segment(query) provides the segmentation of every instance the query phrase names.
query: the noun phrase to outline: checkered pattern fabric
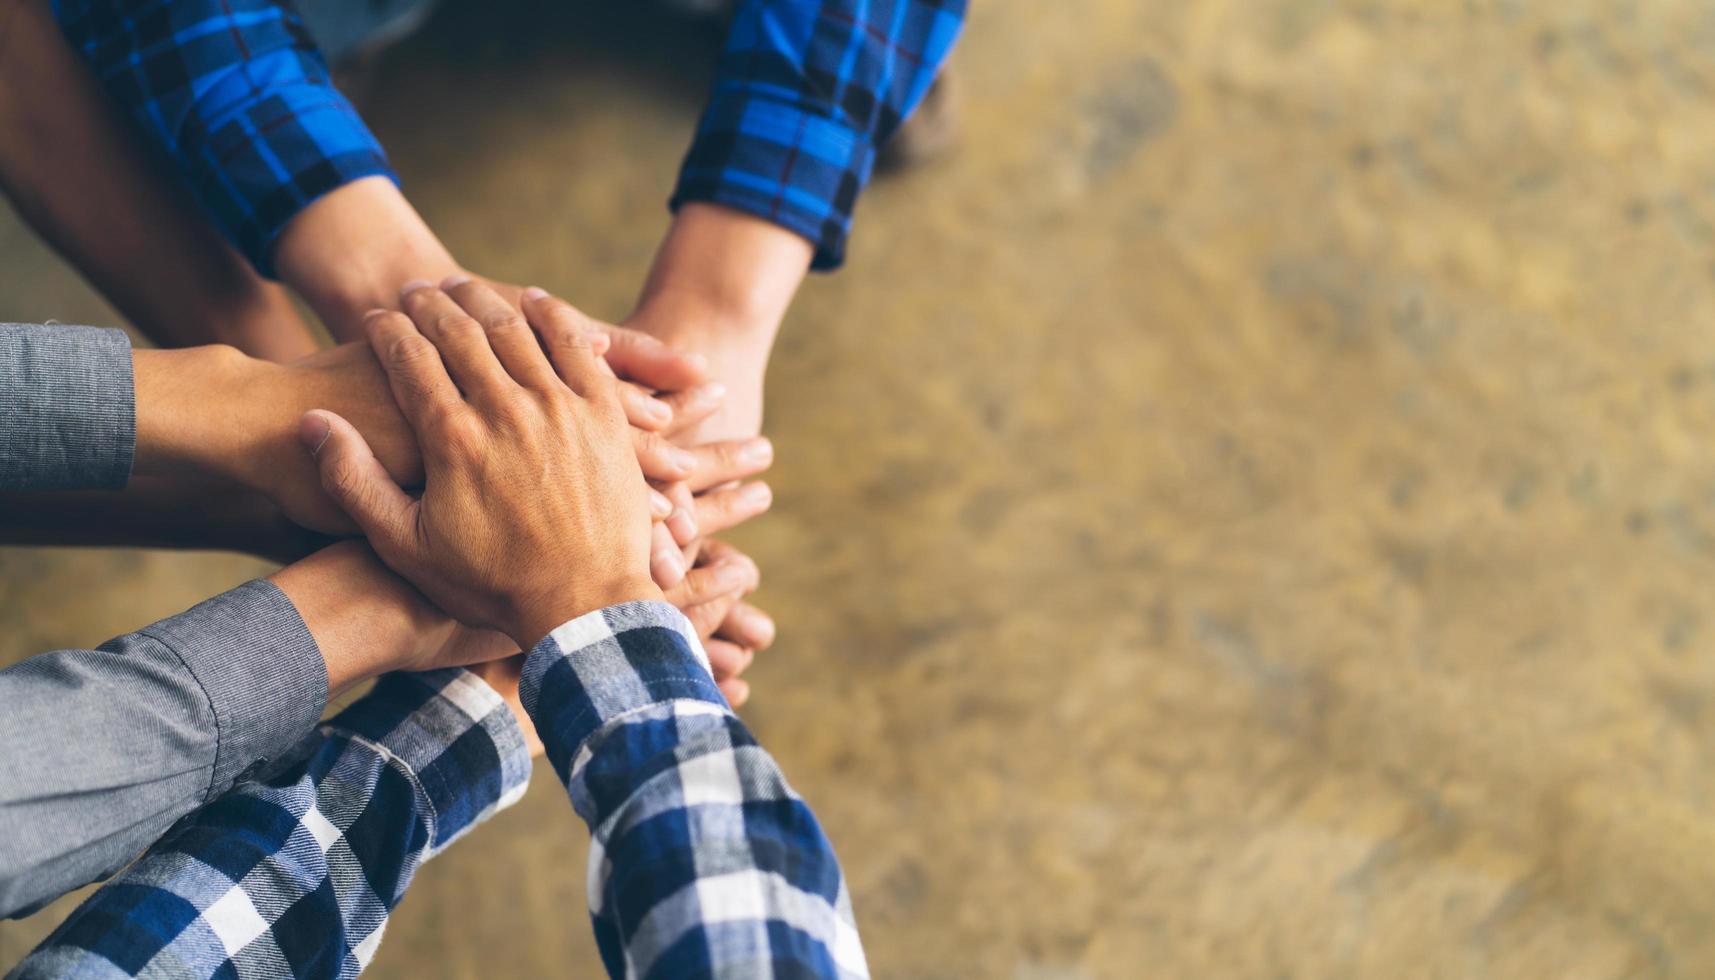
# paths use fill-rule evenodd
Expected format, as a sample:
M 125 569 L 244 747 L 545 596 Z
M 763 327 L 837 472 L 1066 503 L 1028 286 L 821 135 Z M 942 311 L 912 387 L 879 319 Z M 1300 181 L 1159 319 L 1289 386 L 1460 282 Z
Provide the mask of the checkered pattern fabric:
M 675 608 L 662 603 L 634 603 L 601 610 L 565 624 L 535 647 L 526 663 L 521 695 L 575 808 L 592 830 L 587 897 L 603 961 L 612 976 L 868 976 L 841 869 L 813 814 L 718 692 L 691 626 Z
M 827 271 L 842 264 L 856 200 L 870 179 L 877 150 L 920 102 L 950 51 L 965 17 L 966 0 L 745 0 L 736 11 L 711 96 L 683 165 L 672 204 L 706 200 L 750 212 L 801 234 L 816 246 L 813 267 Z
M 556 771 L 592 834 L 588 876 L 589 906 L 605 966 L 613 976 L 868 976 L 840 866 L 813 815 L 720 695 L 696 636 L 680 612 L 665 603 L 633 603 L 603 609 L 566 623 L 537 645 L 526 660 L 521 695 Z M 364 968 L 417 865 L 523 791 L 528 765 L 516 725 L 495 694 L 466 671 L 392 677 L 338 718 L 281 775 L 240 787 L 185 821 L 131 869 L 97 893 L 19 968 L 19 976 L 352 976 Z
M 127 871 L 98 891 L 16 969 L 14 977 L 350 977 L 359 973 L 374 955 L 387 920 L 420 865 L 488 816 L 519 798 L 527 786 L 531 761 L 511 709 L 482 681 L 463 669 L 387 677 L 369 694 L 306 740 L 294 757 L 261 781 L 243 783 L 182 821 Z
M 360 176 L 393 175 L 381 147 L 328 77 L 327 68 L 295 11 L 277 0 L 55 0 L 55 10 L 67 36 L 147 134 L 171 156 L 215 221 L 264 274 L 269 272 L 271 246 L 290 218 L 316 198 Z M 949 52 L 964 18 L 966 0 L 743 0 L 738 7 L 710 98 L 671 199 L 673 208 L 692 200 L 718 203 L 752 213 L 801 234 L 816 246 L 814 267 L 826 270 L 842 264 L 856 200 L 870 179 L 876 152 L 922 98 Z
M 147 136 L 169 155 L 211 217 L 245 255 L 267 274 L 272 244 L 289 220 L 314 200 L 352 180 L 380 174 L 396 180 L 382 149 L 348 100 L 332 86 L 325 63 L 290 5 L 272 0 L 54 0 L 54 9 L 64 33 Z

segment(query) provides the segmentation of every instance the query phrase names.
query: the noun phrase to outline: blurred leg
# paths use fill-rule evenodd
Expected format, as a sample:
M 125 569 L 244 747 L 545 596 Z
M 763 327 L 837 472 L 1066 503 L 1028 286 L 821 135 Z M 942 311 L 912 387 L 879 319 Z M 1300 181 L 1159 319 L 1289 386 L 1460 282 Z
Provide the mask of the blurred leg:
M 113 306 L 144 334 L 165 347 L 225 342 L 259 357 L 285 361 L 314 351 L 318 345 L 281 286 L 262 279 L 205 218 L 190 194 L 130 131 L 130 123 L 110 101 L 61 34 L 45 0 L 0 0 L 0 184 L 24 219 L 91 282 Z

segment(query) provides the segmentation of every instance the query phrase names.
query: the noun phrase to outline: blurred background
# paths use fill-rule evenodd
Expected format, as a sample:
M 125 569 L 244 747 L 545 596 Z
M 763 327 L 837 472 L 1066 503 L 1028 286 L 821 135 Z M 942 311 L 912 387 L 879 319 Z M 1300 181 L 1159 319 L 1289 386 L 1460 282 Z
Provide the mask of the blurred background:
M 1715 457 L 1706 446 L 1715 416 L 1715 8 L 1696 0 L 978 0 L 953 61 L 962 117 L 961 144 L 948 156 L 877 184 L 860 205 L 848 268 L 809 283 L 788 318 L 770 375 L 767 428 L 777 445 L 774 513 L 735 537 L 758 558 L 781 639 L 754 667 L 747 719 L 824 822 L 846 868 L 872 966 L 883 977 L 1687 977 L 1715 975 L 1715 610 Z M 452 2 L 363 78 L 363 106 L 428 221 L 466 264 L 512 281 L 543 283 L 608 319 L 628 310 L 666 219 L 664 202 L 710 77 L 719 31 L 638 4 Z M 394 918 L 371 975 L 379 978 L 598 975 L 583 899 L 586 835 L 544 765 L 526 799 L 427 867 Z M 0 663 L 121 633 L 271 569 L 232 555 L 0 549 Z M 5 319 L 117 320 L 10 216 L 0 222 Z M 71 909 L 75 897 L 0 930 L 0 963 L 13 963 Z

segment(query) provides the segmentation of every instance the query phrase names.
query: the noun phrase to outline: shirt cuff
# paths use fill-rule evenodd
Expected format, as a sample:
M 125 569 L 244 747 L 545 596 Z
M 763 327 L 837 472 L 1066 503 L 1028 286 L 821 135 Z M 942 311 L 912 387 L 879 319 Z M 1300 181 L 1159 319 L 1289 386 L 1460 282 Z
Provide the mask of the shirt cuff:
M 398 182 L 381 146 L 349 101 L 331 85 L 312 81 L 270 87 L 268 96 L 222 117 L 218 124 L 206 131 L 193 124 L 185 134 L 184 153 L 192 185 L 219 226 L 264 276 L 273 277 L 272 252 L 277 239 L 292 219 L 312 202 L 348 183 L 369 176 L 384 176 Z M 295 52 L 272 55 L 281 58 L 296 56 Z
M 53 491 L 124 488 L 130 478 L 136 439 L 134 380 L 129 338 L 120 330 L 78 327 L 0 324 L 0 491 Z
M 678 609 L 664 602 L 648 601 L 616 605 L 578 617 L 554 630 L 531 650 L 523 670 L 520 695 L 563 785 L 586 742 L 607 723 L 621 716 L 655 704 L 679 700 L 701 701 L 729 709 L 711 674 L 708 660 L 692 627 Z
M 272 583 L 257 579 L 139 631 L 173 650 L 200 685 L 216 718 L 216 757 L 205 802 L 221 795 L 236 782 L 256 774 L 312 730 L 326 704 L 328 692 L 325 661 L 305 623 L 289 599 Z
M 515 803 L 527 789 L 532 765 L 524 735 L 512 710 L 493 689 L 469 670 L 454 669 L 384 675 L 370 693 L 327 723 L 328 731 L 363 737 L 409 770 L 424 794 L 434 818 L 428 857 L 438 853 L 491 815 Z
M 874 170 L 875 148 L 867 136 L 839 122 L 780 101 L 750 94 L 717 92 L 704 113 L 695 138 L 683 164 L 670 208 L 694 201 L 714 203 L 742 210 L 785 227 L 809 240 L 816 249 L 811 268 L 824 272 L 842 265 L 855 202 Z

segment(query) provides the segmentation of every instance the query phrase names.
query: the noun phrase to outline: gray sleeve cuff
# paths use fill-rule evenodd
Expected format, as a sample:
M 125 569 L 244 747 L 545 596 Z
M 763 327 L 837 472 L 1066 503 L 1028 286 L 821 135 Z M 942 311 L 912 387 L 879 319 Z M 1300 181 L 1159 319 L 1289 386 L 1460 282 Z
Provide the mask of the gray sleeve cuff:
M 120 330 L 77 327 L 0 324 L 0 491 L 48 491 L 123 488 L 129 480 L 135 446 L 135 400 L 130 341 Z
M 207 799 L 220 795 L 236 781 L 256 773 L 312 730 L 325 706 L 329 690 L 325 662 L 307 626 L 289 599 L 272 583 L 258 579 L 202 603 L 181 614 L 139 631 L 172 648 L 201 686 L 215 713 L 217 749 Z

